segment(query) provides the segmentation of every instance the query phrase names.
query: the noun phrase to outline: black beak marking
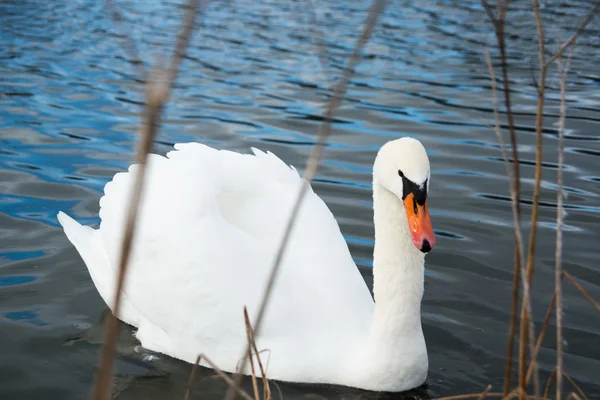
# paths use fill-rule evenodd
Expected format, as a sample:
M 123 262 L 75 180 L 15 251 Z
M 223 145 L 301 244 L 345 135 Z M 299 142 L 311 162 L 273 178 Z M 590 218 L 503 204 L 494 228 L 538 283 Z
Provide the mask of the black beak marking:
M 424 253 L 427 253 L 432 249 L 430 244 L 428 240 L 426 238 L 423 242 L 422 246 L 420 250 Z
M 404 200 L 408 195 L 408 194 L 413 193 L 417 204 L 423 206 L 425 203 L 427 196 L 427 192 L 428 182 L 426 179 L 422 187 L 418 185 L 404 176 L 404 175 L 400 170 L 398 175 L 402 178 L 403 184 L 403 195 L 402 199 Z

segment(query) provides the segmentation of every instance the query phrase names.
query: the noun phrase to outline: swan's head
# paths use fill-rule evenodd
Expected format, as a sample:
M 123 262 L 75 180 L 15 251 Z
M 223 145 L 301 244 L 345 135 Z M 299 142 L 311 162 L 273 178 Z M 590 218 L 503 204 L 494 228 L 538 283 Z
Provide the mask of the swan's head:
M 408 225 L 412 240 L 416 248 L 425 253 L 429 252 L 435 244 L 435 238 L 428 210 L 428 193 L 430 178 L 430 167 L 429 160 L 424 147 L 418 140 L 406 137 L 387 142 L 378 152 L 374 165 L 373 172 L 374 183 L 378 184 L 399 198 L 404 206 Z

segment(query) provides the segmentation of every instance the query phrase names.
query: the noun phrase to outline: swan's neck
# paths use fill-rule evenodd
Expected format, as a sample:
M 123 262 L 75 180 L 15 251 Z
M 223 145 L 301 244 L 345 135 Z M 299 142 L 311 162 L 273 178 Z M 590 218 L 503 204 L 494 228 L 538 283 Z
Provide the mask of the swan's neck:
M 420 310 L 424 287 L 424 254 L 414 247 L 412 242 L 405 210 L 401 200 L 378 183 L 374 183 L 374 210 L 375 244 L 373 266 L 375 307 L 369 340 L 371 344 L 378 343 L 379 348 L 382 344 L 393 347 L 407 342 L 408 337 L 422 336 Z
M 420 308 L 424 289 L 424 255 L 413 245 L 410 233 L 405 209 L 398 197 L 374 182 L 374 213 L 375 235 L 374 264 L 374 289 L 375 305 L 368 337 L 356 360 L 354 374 L 349 374 L 354 385 L 359 383 L 364 387 L 372 390 L 401 391 L 421 385 L 426 379 L 428 368 L 427 350 L 421 326 Z

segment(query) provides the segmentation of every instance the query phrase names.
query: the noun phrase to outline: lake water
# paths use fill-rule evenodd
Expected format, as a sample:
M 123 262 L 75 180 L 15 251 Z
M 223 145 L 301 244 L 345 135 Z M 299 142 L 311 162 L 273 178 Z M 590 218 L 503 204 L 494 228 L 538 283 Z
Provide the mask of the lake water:
M 116 25 L 101 1 L 73 0 L 60 2 L 0 1 L 0 399 L 79 399 L 88 395 L 101 347 L 105 306 L 94 287 L 85 266 L 57 224 L 56 213 L 62 209 L 85 224 L 98 224 L 98 202 L 105 182 L 131 162 L 142 96 L 131 59 L 123 50 L 125 34 L 134 40 L 145 63 L 171 46 L 182 10 L 180 1 L 118 1 L 124 22 Z M 430 207 L 438 244 L 427 258 L 426 289 L 422 313 L 430 360 L 428 388 L 417 396 L 439 396 L 479 391 L 488 384 L 501 391 L 510 305 L 513 238 L 507 180 L 497 141 L 489 126 L 492 122 L 490 87 L 483 51 L 487 46 L 498 63 L 493 32 L 479 1 L 457 2 L 439 0 L 428 2 L 397 1 L 388 7 L 365 53 L 339 113 L 314 186 L 336 215 L 360 270 L 370 285 L 373 238 L 370 180 L 374 154 L 385 141 L 407 134 L 419 138 L 429 151 L 432 168 Z M 176 142 L 195 141 L 247 153 L 251 146 L 273 151 L 290 164 L 302 169 L 317 132 L 332 79 L 338 76 L 362 26 L 368 2 L 320 2 L 315 6 L 316 29 L 305 1 L 219 1 L 207 8 L 173 92 L 155 151 L 165 154 Z M 600 72 L 600 31 L 597 17 L 578 41 L 569 76 L 565 172 L 566 204 L 564 266 L 595 298 L 600 299 L 600 253 L 596 250 L 600 231 Z M 537 63 L 535 30 L 529 2 L 515 2 L 508 15 L 510 73 L 523 177 L 523 212 L 528 222 L 533 183 L 535 90 L 532 75 Z M 544 134 L 544 163 L 533 305 L 538 327 L 552 295 L 556 206 L 558 83 L 556 68 L 551 68 Z M 600 398 L 600 316 L 570 284 L 565 282 L 565 369 L 590 397 Z M 182 398 L 190 366 L 165 357 L 149 362 L 134 351 L 135 341 L 126 327 L 119 345 L 119 370 L 114 392 L 118 399 Z M 592 4 L 588 1 L 552 1 L 543 6 L 549 50 L 556 48 L 557 37 L 567 38 Z M 285 398 L 305 398 L 315 394 L 333 398 L 357 394 L 349 389 L 281 384 Z M 199 397 L 221 398 L 224 386 L 205 369 L 195 388 Z M 553 323 L 540 355 L 542 381 L 546 380 L 555 362 Z M 321 32 L 326 44 L 325 69 L 321 67 L 312 38 Z

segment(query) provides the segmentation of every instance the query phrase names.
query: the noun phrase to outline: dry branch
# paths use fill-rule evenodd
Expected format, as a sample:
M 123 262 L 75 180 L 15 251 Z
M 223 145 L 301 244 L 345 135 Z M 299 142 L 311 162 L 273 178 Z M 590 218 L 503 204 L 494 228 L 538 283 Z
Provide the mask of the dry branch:
M 357 42 L 352 53 L 348 59 L 341 78 L 335 86 L 324 116 L 324 121 L 319 130 L 318 139 L 312 150 L 311 154 L 304 172 L 304 178 L 282 236 L 268 279 L 254 324 L 253 323 L 255 335 L 259 334 L 266 307 L 269 301 L 273 286 L 278 274 L 280 265 L 306 191 L 315 175 L 320 162 L 321 154 L 326 141 L 330 134 L 333 116 L 339 107 L 350 80 L 359 61 L 361 51 L 371 36 L 376 23 L 386 4 L 385 0 L 373 0 L 366 19 L 362 33 Z M 231 387 L 226 396 L 226 400 L 234 400 L 237 393 Z M 244 370 L 248 352 L 248 347 L 243 354 L 241 370 Z M 240 385 L 243 377 L 240 373 L 236 378 L 236 388 Z
M 547 68 L 564 53 L 565 50 L 575 43 L 579 35 L 582 34 L 585 29 L 594 16 L 596 12 L 600 9 L 600 1 L 597 1 L 593 8 L 589 11 L 582 23 L 574 34 L 562 44 L 559 47 L 556 53 L 547 60 L 544 66 Z
M 556 292 L 554 292 L 550 304 L 547 309 L 544 321 L 540 329 L 532 357 L 534 359 L 536 359 L 542 344 L 546 329 L 549 323 L 556 300 Z M 526 385 L 529 384 L 532 372 L 533 372 L 533 364 L 530 364 L 527 372 L 526 379 Z
M 166 71 L 159 66 L 152 71 L 147 84 L 146 97 L 146 102 L 140 134 L 141 138 L 137 152 L 137 162 L 139 166 L 136 172 L 134 184 L 128 206 L 126 222 L 118 268 L 117 283 L 113 301 L 113 313 L 109 315 L 106 330 L 106 337 L 102 352 L 100 368 L 94 384 L 93 396 L 94 400 L 105 400 L 108 394 L 115 350 L 119 327 L 116 316 L 119 315 L 122 291 L 124 286 L 131 247 L 134 239 L 139 203 L 144 186 L 147 157 L 151 150 L 153 141 L 161 121 L 161 112 L 168 98 L 170 90 L 177 75 L 182 58 L 192 33 L 199 4 L 199 0 L 190 0 L 182 22 L 182 28 L 177 40 L 174 53 L 171 58 L 171 63 Z
M 567 271 L 563 270 L 562 273 L 582 294 L 595 308 L 599 313 L 600 311 L 600 304 L 593 299 L 591 295 L 570 275 Z
M 492 90 L 492 100 L 495 124 L 494 130 L 501 148 L 501 151 L 505 166 L 507 175 L 509 179 L 514 232 L 516 240 L 517 250 L 517 254 L 520 255 L 519 263 L 521 272 L 519 275 L 523 289 L 523 306 L 528 316 L 532 316 L 530 293 L 530 285 L 526 278 L 526 274 L 524 268 L 525 263 L 523 257 L 523 242 L 517 204 L 516 180 L 511 171 L 505 144 L 502 138 L 499 121 L 496 89 L 497 83 L 489 52 L 485 49 L 485 56 L 489 71 Z M 528 319 L 529 334 L 533 337 L 534 329 L 532 317 Z M 533 344 L 531 344 L 531 352 L 533 355 Z M 526 391 L 520 386 L 522 394 Z M 506 391 L 502 392 L 506 395 Z
M 195 377 L 197 370 L 202 358 L 202 355 L 198 355 L 195 363 L 192 369 L 188 382 L 188 386 L 185 397 L 185 400 L 191 400 L 191 397 L 195 381 Z
M 562 267 L 561 263 L 562 257 L 562 245 L 563 205 L 564 198 L 563 187 L 564 144 L 564 133 L 566 109 L 566 79 L 572 53 L 570 55 L 565 66 L 563 67 L 562 56 L 559 49 L 557 61 L 560 77 L 560 109 L 558 127 L 558 133 L 559 139 L 558 148 L 557 195 L 557 226 L 555 258 L 555 286 L 556 308 L 556 349 L 557 359 L 556 366 L 557 370 L 556 387 L 556 399 L 561 399 L 562 395 L 563 377 L 563 356 L 562 319 Z
M 543 149 L 542 142 L 543 115 L 545 96 L 546 77 L 547 69 L 545 66 L 544 34 L 540 9 L 538 0 L 532 0 L 535 21 L 538 40 L 538 53 L 540 69 L 540 75 L 537 93 L 537 104 L 535 125 L 536 141 L 535 177 L 533 197 L 532 202 L 531 225 L 531 229 L 529 237 L 527 262 L 526 271 L 528 284 L 531 286 L 533 282 L 533 274 L 535 262 L 535 253 L 537 237 L 537 228 L 539 208 L 539 202 L 541 186 Z M 525 305 L 521 307 L 521 315 L 519 353 L 519 385 L 524 393 L 526 391 L 526 378 L 527 360 L 526 349 L 527 345 L 534 337 L 530 328 L 528 331 L 528 323 L 531 318 L 527 315 Z M 539 396 L 539 382 L 537 378 L 538 373 L 535 360 L 531 359 L 534 366 L 534 384 L 536 396 Z M 523 393 L 520 399 L 525 399 Z
M 498 12 L 498 17 L 495 17 L 493 12 L 486 0 L 480 0 L 493 25 L 500 55 L 503 83 L 504 100 L 505 104 L 507 121 L 509 130 L 513 163 L 513 171 L 515 182 L 517 219 L 520 221 L 520 167 L 517 142 L 514 124 L 514 117 L 512 111 L 506 52 L 505 29 L 505 18 L 510 2 L 509 0 L 502 1 L 498 0 L 497 4 Z M 519 285 L 521 269 L 522 252 L 520 255 L 516 235 L 515 238 L 515 247 L 512 290 L 512 299 L 508 338 L 508 343 L 506 353 L 505 374 L 504 379 L 503 392 L 507 394 L 510 387 L 513 353 L 514 349 L 517 315 L 519 296 Z
M 482 400 L 486 398 L 488 394 L 491 390 L 492 389 L 492 385 L 488 385 L 481 393 L 477 399 L 478 400 Z
M 572 392 L 571 392 L 569 396 L 574 398 L 576 400 L 582 400 L 576 393 Z
M 568 374 L 563 372 L 563 375 L 571 384 L 576 389 L 583 399 L 583 400 L 587 400 L 588 399 L 584 392 Z
M 256 400 L 260 399 L 256 377 L 255 369 L 252 354 L 249 354 L 249 358 L 251 369 L 251 379 L 253 387 L 254 397 Z M 248 331 L 248 324 L 246 327 L 248 341 L 250 342 L 250 335 Z M 244 312 L 246 312 L 246 310 L 244 307 Z
M 556 366 L 555 366 L 552 371 L 549 377 L 545 386 L 545 388 L 543 396 L 546 399 L 548 395 L 551 383 L 553 379 L 556 374 Z M 558 398 L 557 400 L 559 400 Z
M 265 400 L 271 400 L 272 396 L 266 372 L 263 367 L 262 362 L 260 357 L 260 353 L 257 348 L 253 329 L 250 322 L 246 307 L 244 307 L 244 317 L 249 346 L 249 350 L 248 357 L 249 357 L 252 369 L 253 380 L 253 384 L 256 385 L 255 376 L 252 355 L 252 349 L 256 355 L 259 367 L 263 381 L 264 392 L 264 396 Z M 256 393 L 256 397 L 258 400 L 258 396 Z
M 235 390 L 237 394 L 241 396 L 244 400 L 257 400 L 259 399 L 254 399 L 249 395 L 235 383 L 233 379 L 232 379 L 226 374 L 213 362 L 203 354 L 198 357 L 202 357 L 207 364 L 212 368 L 219 377 L 225 381 L 231 390 Z

